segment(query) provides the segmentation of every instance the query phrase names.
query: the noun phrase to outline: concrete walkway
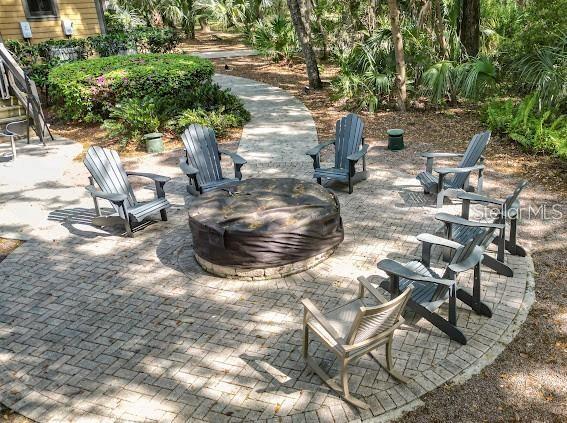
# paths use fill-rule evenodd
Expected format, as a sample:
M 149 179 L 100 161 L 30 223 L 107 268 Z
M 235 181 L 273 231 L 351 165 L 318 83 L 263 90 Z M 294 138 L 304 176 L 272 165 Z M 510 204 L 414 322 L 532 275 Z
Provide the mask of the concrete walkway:
M 186 51 L 186 53 L 195 56 L 209 59 L 228 58 L 238 57 L 253 56 L 258 55 L 257 51 L 253 49 L 237 49 L 233 50 L 222 50 L 214 51 L 198 52 Z
M 217 83 L 225 88 L 230 88 L 232 92 L 242 99 L 247 110 L 251 113 L 252 119 L 244 128 L 237 152 L 247 159 L 250 164 L 282 162 L 308 162 L 312 160 L 304 153 L 317 144 L 317 133 L 311 114 L 302 102 L 285 91 L 279 88 L 248 79 L 233 76 L 216 74 L 214 78 Z

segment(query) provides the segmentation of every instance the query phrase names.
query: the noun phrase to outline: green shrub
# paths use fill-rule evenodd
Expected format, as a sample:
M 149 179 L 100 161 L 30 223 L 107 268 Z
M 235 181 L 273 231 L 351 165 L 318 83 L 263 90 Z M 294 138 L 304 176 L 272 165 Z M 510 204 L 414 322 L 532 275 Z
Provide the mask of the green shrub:
M 483 119 L 492 131 L 508 137 L 527 149 L 539 152 L 547 152 L 567 160 L 567 115 L 555 115 L 550 109 L 541 113 L 537 113 L 537 95 L 533 94 L 516 103 L 511 100 L 496 99 L 490 102 L 485 106 L 483 113 Z
M 67 40 L 50 40 L 37 44 L 30 44 L 17 40 L 6 40 L 6 46 L 37 86 L 42 89 L 46 87 L 50 70 L 63 62 L 84 59 L 88 56 L 89 48 L 85 39 L 71 39 Z
M 191 96 L 193 91 L 204 85 L 210 85 L 214 69 L 210 61 L 191 56 L 170 54 L 164 55 L 146 54 L 148 55 L 114 56 L 65 64 L 54 68 L 49 75 L 49 83 L 52 96 L 60 103 L 60 116 L 70 119 L 102 120 L 108 117 L 115 104 L 131 98 L 143 98 L 149 95 L 159 98 Z
M 141 53 L 165 53 L 170 52 L 176 47 L 180 40 L 179 34 L 173 29 L 150 28 L 144 27 L 126 31 L 95 35 L 88 38 L 88 42 L 91 48 L 101 57 L 106 57 L 119 54 L 126 54 L 127 52 L 134 51 Z
M 171 123 L 176 132 L 180 133 L 188 126 L 192 124 L 198 124 L 213 128 L 217 136 L 226 134 L 228 128 L 239 127 L 243 125 L 247 120 L 247 114 L 244 115 L 240 114 L 227 112 L 223 110 L 218 110 L 208 111 L 201 109 L 188 109 L 181 113 L 177 119 Z
M 130 51 L 136 51 L 136 41 L 134 38 L 123 32 L 116 32 L 118 33 L 101 34 L 89 37 L 89 44 L 94 51 L 101 57 L 107 57 L 120 54 L 125 54 Z
M 126 144 L 129 140 L 134 140 L 140 142 L 144 134 L 158 131 L 161 123 L 158 117 L 157 109 L 157 105 L 151 97 L 140 99 L 128 99 L 116 105 L 110 114 L 110 119 L 105 120 L 103 126 L 107 131 L 111 137 L 121 137 L 122 144 Z
M 249 43 L 263 55 L 275 62 L 286 61 L 290 61 L 293 57 L 299 53 L 299 46 L 295 31 L 290 19 L 280 15 L 277 15 L 269 20 L 263 20 L 258 22 L 249 32 L 247 36 Z
M 53 69 L 49 76 L 50 90 L 59 105 L 59 115 L 68 120 L 104 121 L 104 126 L 112 137 L 120 137 L 123 143 L 132 140 L 139 142 L 143 134 L 169 128 L 180 132 L 190 123 L 199 123 L 211 126 L 221 134 L 229 127 L 241 126 L 250 118 L 241 101 L 227 90 L 223 90 L 212 82 L 213 64 L 208 60 L 186 55 L 164 54 L 145 54 L 126 56 L 114 56 L 64 64 Z

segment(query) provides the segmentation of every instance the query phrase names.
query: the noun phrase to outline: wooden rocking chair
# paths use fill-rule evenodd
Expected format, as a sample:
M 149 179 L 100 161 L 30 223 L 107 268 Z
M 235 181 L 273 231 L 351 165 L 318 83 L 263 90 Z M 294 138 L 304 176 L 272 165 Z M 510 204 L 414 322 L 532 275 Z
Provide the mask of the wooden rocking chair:
M 360 408 L 369 409 L 368 405 L 350 394 L 348 383 L 348 366 L 351 362 L 367 353 L 384 368 L 392 377 L 406 384 L 407 379 L 394 370 L 391 351 L 394 331 L 405 321 L 401 315 L 411 294 L 411 286 L 394 299 L 388 302 L 365 278 L 360 277 L 358 298 L 325 314 L 321 313 L 315 305 L 308 299 L 301 300 L 304 306 L 303 333 L 303 356 L 308 366 L 332 389 L 341 395 L 348 402 Z M 336 354 L 341 364 L 340 376 L 342 388 L 310 357 L 308 351 L 310 329 L 328 348 Z M 363 300 L 365 289 L 381 304 L 375 306 L 367 306 Z M 375 349 L 386 344 L 386 363 L 371 352 Z

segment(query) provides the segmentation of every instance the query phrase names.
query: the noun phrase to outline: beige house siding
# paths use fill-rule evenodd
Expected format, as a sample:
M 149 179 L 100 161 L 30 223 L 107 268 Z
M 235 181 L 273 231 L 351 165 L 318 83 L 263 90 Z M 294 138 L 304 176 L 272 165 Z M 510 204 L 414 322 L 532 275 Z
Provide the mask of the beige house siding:
M 20 28 L 20 21 L 28 21 L 32 31 L 32 43 L 35 43 L 51 39 L 61 39 L 66 38 L 63 33 L 61 22 L 63 19 L 73 21 L 74 33 L 73 37 L 86 37 L 95 34 L 101 33 L 101 25 L 97 11 L 96 0 L 55 0 L 59 12 L 57 17 L 53 17 L 38 19 L 29 19 L 26 17 L 23 0 L 0 0 L 0 35 L 4 40 L 13 39 L 23 39 Z

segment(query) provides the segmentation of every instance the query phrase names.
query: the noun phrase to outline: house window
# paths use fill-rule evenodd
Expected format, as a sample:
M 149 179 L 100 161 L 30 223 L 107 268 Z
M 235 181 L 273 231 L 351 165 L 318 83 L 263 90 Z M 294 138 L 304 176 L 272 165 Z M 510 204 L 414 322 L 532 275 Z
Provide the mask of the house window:
M 58 11 L 54 0 L 23 0 L 26 11 L 27 18 L 57 17 Z

